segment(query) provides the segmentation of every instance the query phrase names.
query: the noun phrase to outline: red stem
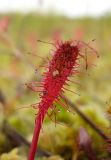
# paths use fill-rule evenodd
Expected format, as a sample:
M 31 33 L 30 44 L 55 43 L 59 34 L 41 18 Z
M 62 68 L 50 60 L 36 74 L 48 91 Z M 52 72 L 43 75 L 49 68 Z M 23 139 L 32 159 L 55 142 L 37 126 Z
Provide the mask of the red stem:
M 34 159 L 37 149 L 38 140 L 40 132 L 41 127 L 44 119 L 45 115 L 44 113 L 40 114 L 39 114 L 36 120 L 34 131 L 34 132 L 31 145 L 30 149 L 29 154 L 28 160 L 34 160 Z

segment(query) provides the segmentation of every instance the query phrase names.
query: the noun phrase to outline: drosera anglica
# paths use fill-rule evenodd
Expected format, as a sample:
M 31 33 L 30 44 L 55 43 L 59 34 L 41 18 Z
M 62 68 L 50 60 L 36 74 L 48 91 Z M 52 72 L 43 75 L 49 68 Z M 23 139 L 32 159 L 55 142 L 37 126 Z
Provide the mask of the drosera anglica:
M 82 57 L 83 58 L 85 59 L 85 56 L 83 52 L 81 52 L 81 48 L 88 48 L 97 54 L 95 50 L 86 43 L 85 43 L 81 41 L 67 41 L 63 42 L 61 41 L 54 45 L 53 43 L 48 43 L 55 46 L 55 50 L 52 58 L 49 62 L 48 67 L 48 72 L 47 70 L 44 74 L 44 78 L 42 80 L 41 84 L 39 84 L 39 86 L 34 88 L 34 82 L 33 85 L 31 83 L 27 84 L 27 87 L 31 89 L 35 92 L 40 92 L 40 96 L 41 100 L 39 104 L 34 104 L 34 107 L 37 108 L 38 113 L 37 111 L 35 122 L 35 127 L 34 129 L 32 141 L 29 153 L 28 160 L 34 160 L 35 155 L 37 148 L 38 140 L 39 136 L 43 121 L 48 112 L 48 111 L 50 108 L 54 109 L 55 102 L 57 102 L 61 103 L 61 101 L 60 100 L 65 90 L 64 85 L 68 85 L 67 83 L 71 80 L 67 79 L 73 74 L 75 75 L 79 73 L 78 68 L 80 66 L 79 61 Z M 64 108 L 67 109 L 67 105 L 62 102 Z M 35 82 L 35 84 L 38 84 L 38 82 Z M 86 59 L 85 61 L 87 63 Z

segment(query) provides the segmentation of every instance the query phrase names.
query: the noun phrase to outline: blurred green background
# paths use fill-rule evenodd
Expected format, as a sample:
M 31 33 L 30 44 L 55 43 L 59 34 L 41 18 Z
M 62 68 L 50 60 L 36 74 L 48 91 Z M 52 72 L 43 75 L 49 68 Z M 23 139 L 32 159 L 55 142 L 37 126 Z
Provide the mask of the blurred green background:
M 68 88 L 80 94 L 80 96 L 70 93 L 66 91 L 67 97 L 84 113 L 95 123 L 95 125 L 108 135 L 110 135 L 111 101 L 111 27 L 111 16 L 109 15 L 102 16 L 98 18 L 92 18 L 88 17 L 71 19 L 64 16 L 46 15 L 43 15 L 31 13 L 29 14 L 1 14 L 0 17 L 0 129 L 0 150 L 1 160 L 27 160 L 28 149 L 27 145 L 19 144 L 18 135 L 22 135 L 26 140 L 31 142 L 35 120 L 35 115 L 36 111 L 30 105 L 39 102 L 39 98 L 38 93 L 33 92 L 26 87 L 25 84 L 31 81 L 41 81 L 43 69 L 41 66 L 48 63 L 47 57 L 51 58 L 50 52 L 55 49 L 54 46 L 46 43 L 41 43 L 36 40 L 38 40 L 55 43 L 58 40 L 66 41 L 67 40 L 73 40 L 83 41 L 87 43 L 95 49 L 99 53 L 100 57 L 98 59 L 93 52 L 88 53 L 88 70 L 85 69 L 85 62 L 82 63 L 80 69 L 82 73 L 78 76 L 74 76 L 72 79 L 82 85 L 70 84 Z M 84 160 L 88 159 L 87 153 L 78 147 L 78 136 L 80 132 L 80 128 L 83 127 L 88 133 L 92 142 L 93 151 L 96 153 L 96 157 L 101 160 L 111 158 L 107 151 L 107 146 L 102 138 L 80 117 L 74 112 L 74 114 L 66 111 L 58 104 L 58 108 L 62 111 L 57 113 L 57 122 L 56 126 L 47 116 L 39 140 L 39 145 L 42 150 L 48 151 L 54 155 L 48 158 L 42 157 L 37 159 L 46 160 L 46 159 L 53 160 Z M 17 132 L 17 136 L 15 133 L 10 139 L 10 134 L 13 130 Z M 12 128 L 11 132 L 6 126 L 6 123 Z

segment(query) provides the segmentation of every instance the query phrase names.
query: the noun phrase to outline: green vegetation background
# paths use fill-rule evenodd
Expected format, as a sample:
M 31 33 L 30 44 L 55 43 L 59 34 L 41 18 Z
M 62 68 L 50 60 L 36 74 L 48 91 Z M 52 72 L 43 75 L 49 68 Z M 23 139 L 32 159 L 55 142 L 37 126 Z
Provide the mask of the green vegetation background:
M 94 49 L 98 51 L 100 58 L 96 58 L 95 53 L 88 53 L 88 63 L 89 67 L 86 71 L 85 66 L 85 62 L 82 62 L 80 69 L 82 73 L 78 77 L 76 76 L 72 79 L 80 83 L 81 86 L 70 84 L 69 88 L 79 93 L 81 95 L 66 93 L 68 98 L 75 104 L 88 116 L 92 119 L 95 124 L 108 134 L 110 127 L 110 122 L 111 114 L 110 116 L 111 94 L 111 16 L 104 16 L 100 18 L 93 18 L 85 17 L 87 18 L 69 19 L 61 16 L 45 16 L 33 14 L 24 15 L 16 14 L 12 14 L 8 15 L 0 15 L 0 20 L 5 16 L 11 17 L 8 29 L 5 33 L 0 33 L 0 95 L 1 99 L 0 108 L 0 124 L 1 128 L 0 137 L 0 148 L 1 160 L 25 160 L 27 156 L 28 150 L 26 146 L 15 147 L 7 137 L 7 136 L 2 130 L 4 119 L 20 134 L 30 141 L 32 136 L 36 111 L 30 105 L 39 101 L 38 94 L 28 90 L 24 84 L 33 81 L 40 81 L 43 70 L 41 66 L 47 64 L 47 56 L 52 57 L 48 54 L 55 48 L 51 45 L 37 42 L 38 39 L 48 42 L 55 42 L 56 37 L 62 40 L 80 40 L 89 43 Z M 58 108 L 62 111 L 57 113 L 58 122 L 62 123 L 63 125 L 57 124 L 56 125 L 47 117 L 44 123 L 40 138 L 39 145 L 41 148 L 58 156 L 47 158 L 40 158 L 42 159 L 57 160 L 68 159 L 74 160 L 78 159 L 85 160 L 88 158 L 83 151 L 78 151 L 77 142 L 77 137 L 81 127 L 85 128 L 91 137 L 93 148 L 99 159 L 110 157 L 105 150 L 100 146 L 104 146 L 104 142 L 98 134 L 85 122 L 75 113 L 73 114 L 66 111 L 58 104 Z M 39 57 L 45 57 L 43 59 Z M 7 154 L 4 152 L 10 152 Z

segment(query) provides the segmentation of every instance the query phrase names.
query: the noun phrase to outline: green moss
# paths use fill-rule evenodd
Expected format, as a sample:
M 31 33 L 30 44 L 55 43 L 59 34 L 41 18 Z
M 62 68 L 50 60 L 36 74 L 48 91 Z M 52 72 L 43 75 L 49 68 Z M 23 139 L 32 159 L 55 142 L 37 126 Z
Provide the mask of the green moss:
M 18 153 L 18 149 L 15 149 L 11 151 L 12 152 L 2 154 L 0 158 L 0 160 L 22 160 L 20 159 L 25 160 L 27 159 L 24 158 L 19 156 Z

